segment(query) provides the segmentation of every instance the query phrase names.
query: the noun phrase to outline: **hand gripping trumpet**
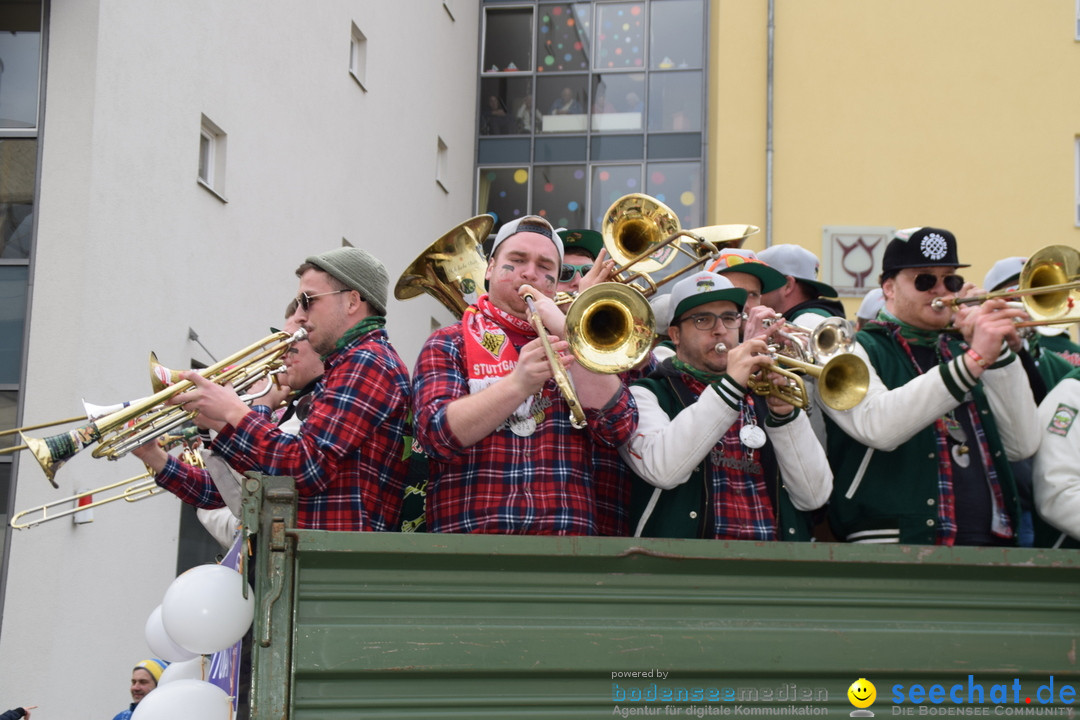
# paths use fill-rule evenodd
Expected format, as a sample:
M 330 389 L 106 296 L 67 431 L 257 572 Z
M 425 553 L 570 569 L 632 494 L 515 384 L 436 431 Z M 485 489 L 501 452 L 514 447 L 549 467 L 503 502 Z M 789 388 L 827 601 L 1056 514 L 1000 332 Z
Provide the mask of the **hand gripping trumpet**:
M 173 430 L 193 418 L 195 413 L 180 406 L 166 404 L 174 397 L 193 388 L 194 382 L 182 380 L 146 398 L 131 403 L 126 407 L 68 432 L 40 439 L 22 435 L 24 442 L 38 461 L 50 482 L 57 487 L 54 476 L 61 465 L 91 443 L 99 443 L 91 455 L 115 460 L 139 446 Z M 265 376 L 280 364 L 282 357 L 291 345 L 306 338 L 306 330 L 301 328 L 294 333 L 277 332 L 201 371 L 202 376 L 217 384 L 250 385 L 250 379 Z
M 548 338 L 548 334 L 538 314 L 531 294 L 523 295 L 529 309 L 529 320 L 541 340 L 551 368 L 557 387 L 570 408 L 570 417 L 571 425 L 576 429 L 581 429 L 587 427 L 587 421 L 573 385 L 571 377 L 555 352 Z

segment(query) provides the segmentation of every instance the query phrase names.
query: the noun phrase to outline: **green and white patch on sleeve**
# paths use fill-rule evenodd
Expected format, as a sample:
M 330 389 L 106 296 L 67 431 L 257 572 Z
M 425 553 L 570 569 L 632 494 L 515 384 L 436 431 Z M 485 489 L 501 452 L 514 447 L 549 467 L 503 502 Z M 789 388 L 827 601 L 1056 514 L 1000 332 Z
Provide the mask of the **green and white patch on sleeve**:
M 1076 420 L 1078 413 L 1078 409 L 1063 403 L 1059 404 L 1052 417 L 1049 425 L 1047 429 L 1049 433 L 1062 436 L 1066 436 Z

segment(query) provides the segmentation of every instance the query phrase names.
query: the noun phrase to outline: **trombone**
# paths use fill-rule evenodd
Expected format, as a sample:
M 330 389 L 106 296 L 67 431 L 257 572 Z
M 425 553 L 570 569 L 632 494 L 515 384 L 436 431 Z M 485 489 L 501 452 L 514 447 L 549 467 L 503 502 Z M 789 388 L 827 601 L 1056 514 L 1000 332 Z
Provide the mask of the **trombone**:
M 180 406 L 166 404 L 174 397 L 195 387 L 191 381 L 183 380 L 141 400 L 122 404 L 121 409 L 65 433 L 39 439 L 22 435 L 24 442 L 34 455 L 53 486 L 58 487 L 54 477 L 60 466 L 81 450 L 95 442 L 99 443 L 91 455 L 115 460 L 137 447 L 178 427 L 193 418 L 195 413 Z M 280 364 L 281 358 L 292 344 L 306 338 L 306 331 L 302 328 L 291 334 L 284 332 L 275 333 L 201 371 L 202 376 L 217 384 L 246 385 L 270 372 Z
M 718 254 L 721 248 L 738 246 L 760 229 L 751 225 L 717 225 L 688 230 L 681 229 L 677 215 L 665 204 L 647 195 L 632 192 L 616 200 L 605 214 L 601 232 L 608 255 L 618 264 L 612 273 L 612 281 L 598 284 L 583 291 L 573 298 L 566 317 L 567 337 L 571 351 L 579 363 L 591 371 L 610 374 L 623 372 L 637 366 L 651 350 L 655 333 L 654 313 L 646 298 L 656 293 L 659 287 L 703 265 Z M 660 270 L 672 263 L 680 252 L 688 256 L 692 262 L 660 280 L 653 280 L 649 274 Z
M 130 478 L 79 493 L 19 512 L 12 516 L 9 524 L 14 529 L 25 529 L 56 519 L 73 515 L 79 512 L 120 500 L 133 503 L 157 494 L 164 490 L 154 480 L 155 473 L 147 466 L 146 472 Z M 204 467 L 202 457 L 190 443 L 189 436 L 198 431 L 175 436 L 171 435 L 164 436 L 161 441 L 162 445 L 167 447 L 180 442 L 185 443 L 181 459 L 186 463 L 199 467 Z M 104 498 L 85 503 L 80 502 L 95 495 L 111 492 L 122 488 L 122 490 Z M 68 503 L 75 503 L 70 507 L 56 512 L 52 510 Z
M 533 296 L 529 294 L 523 295 L 529 309 L 529 320 L 541 340 L 558 389 L 570 408 L 570 417 L 571 425 L 576 429 L 584 429 L 587 425 L 586 418 L 570 376 L 566 369 L 561 363 L 550 342 L 545 328 L 535 307 Z
M 1019 328 L 1049 325 L 1066 325 L 1080 321 L 1080 316 L 1069 317 L 1068 313 L 1080 303 L 1080 250 L 1062 245 L 1052 245 L 1042 248 L 1027 259 L 1020 273 L 1018 287 L 1014 290 L 1001 290 L 963 298 L 936 298 L 931 305 L 937 310 L 968 304 L 980 303 L 997 298 L 1020 298 L 1025 310 L 1033 320 L 1016 323 Z

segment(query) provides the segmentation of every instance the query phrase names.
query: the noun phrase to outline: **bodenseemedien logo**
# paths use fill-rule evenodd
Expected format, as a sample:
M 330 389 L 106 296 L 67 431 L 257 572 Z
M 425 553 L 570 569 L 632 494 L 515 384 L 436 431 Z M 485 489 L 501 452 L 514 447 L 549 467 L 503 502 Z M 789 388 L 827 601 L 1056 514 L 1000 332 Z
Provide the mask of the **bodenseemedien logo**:
M 868 709 L 874 702 L 876 698 L 876 688 L 870 681 L 864 678 L 860 678 L 852 683 L 848 690 L 847 694 L 849 701 L 856 709 L 850 713 L 850 717 L 873 717 L 876 715 L 872 711 Z

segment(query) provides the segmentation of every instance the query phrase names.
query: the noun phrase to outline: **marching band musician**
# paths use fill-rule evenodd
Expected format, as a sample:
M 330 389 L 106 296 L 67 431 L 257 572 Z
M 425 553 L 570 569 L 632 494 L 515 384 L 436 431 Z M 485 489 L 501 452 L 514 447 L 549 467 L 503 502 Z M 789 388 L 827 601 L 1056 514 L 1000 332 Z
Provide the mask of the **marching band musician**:
M 790 322 L 811 330 L 827 317 L 845 317 L 845 310 L 834 287 L 818 280 L 820 262 L 812 252 L 796 244 L 781 244 L 768 247 L 757 254 L 758 259 L 785 275 L 785 284 L 776 290 L 762 294 L 762 303 L 770 307 Z
M 299 496 L 297 524 L 302 529 L 391 531 L 397 529 L 407 467 L 405 452 L 411 388 L 404 365 L 384 331 L 388 276 L 382 263 L 365 251 L 347 246 L 309 257 L 297 270 L 300 291 L 295 319 L 308 333 L 308 341 L 327 369 L 312 393 L 308 415 L 296 436 L 279 430 L 271 418 L 268 406 L 249 407 L 231 388 L 213 383 L 192 371 L 181 374 L 197 386 L 170 401 L 197 412 L 196 423 L 204 425 L 223 424 L 210 448 L 239 472 L 256 471 L 295 478 Z
M 795 510 L 813 510 L 825 504 L 831 489 L 831 474 L 823 449 L 813 433 L 805 413 L 774 396 L 764 400 L 747 395 L 749 376 L 770 361 L 766 338 L 783 327 L 777 323 L 759 336 L 738 342 L 747 290 L 735 287 L 727 277 L 711 272 L 699 272 L 678 282 L 671 291 L 673 314 L 668 333 L 676 349 L 675 357 L 664 360 L 656 372 L 631 386 L 640 414 L 637 432 L 619 451 L 640 479 L 634 481 L 631 513 L 635 536 L 765 540 L 809 540 L 809 528 Z
M 1041 517 L 1063 533 L 1049 545 L 1055 547 L 1080 548 L 1080 438 L 1077 417 L 1080 406 L 1080 367 L 1070 373 L 1051 389 L 1038 408 L 1038 427 L 1043 439 L 1035 456 L 1033 478 L 1035 503 Z
M 597 442 L 614 448 L 629 438 L 638 418 L 632 396 L 617 376 L 589 372 L 565 355 L 564 317 L 553 301 L 563 257 L 563 243 L 549 223 L 539 216 L 526 216 L 503 225 L 494 240 L 485 276 L 490 290 L 467 309 L 460 323 L 436 331 L 425 343 L 414 371 L 415 434 L 429 457 L 431 472 L 427 501 L 427 520 L 431 532 L 591 535 L 597 533 L 596 496 L 591 470 L 592 449 Z M 572 426 L 561 382 L 553 382 L 554 358 L 576 383 L 577 397 L 586 414 L 587 428 L 578 429 Z M 550 355 L 532 323 L 525 294 L 530 294 L 550 341 Z
M 132 450 L 135 455 L 154 471 L 157 484 L 196 508 L 199 521 L 225 547 L 231 546 L 234 533 L 238 527 L 242 496 L 240 475 L 219 456 L 207 450 L 200 451 L 205 468 L 194 467 L 169 454 L 155 441 Z M 316 383 L 323 373 L 323 363 L 305 339 L 291 345 L 282 358 L 284 370 L 277 384 L 258 400 L 258 404 L 277 409 L 279 429 L 296 435 L 307 412 Z M 294 300 L 289 306 L 285 331 L 291 334 L 300 328 L 293 315 L 298 304 Z M 215 423 L 214 431 L 221 426 Z
M 1005 342 L 1015 337 L 1014 321 L 1025 314 L 998 299 L 961 307 L 954 316 L 962 337 L 945 331 L 954 313 L 933 301 L 975 291 L 955 272 L 959 267 L 955 236 L 947 230 L 923 226 L 899 231 L 886 247 L 880 279 L 886 307 L 858 333 L 855 352 L 868 362 L 871 380 L 864 401 L 847 411 L 824 408 L 828 424 L 828 455 L 837 480 L 829 506 L 832 529 L 840 540 L 955 545 L 1011 545 L 1017 542 L 1019 505 L 1009 461 L 1031 456 L 1039 445 L 1033 397 L 1023 368 Z

